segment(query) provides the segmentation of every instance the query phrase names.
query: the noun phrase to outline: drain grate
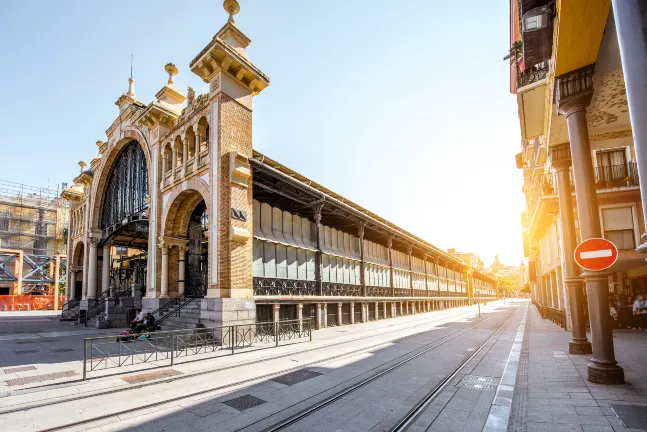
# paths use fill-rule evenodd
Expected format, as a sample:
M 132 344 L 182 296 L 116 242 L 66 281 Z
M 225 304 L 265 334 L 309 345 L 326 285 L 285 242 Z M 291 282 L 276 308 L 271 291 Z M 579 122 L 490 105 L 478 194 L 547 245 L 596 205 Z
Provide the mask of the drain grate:
M 251 395 L 245 395 L 240 397 L 222 402 L 225 404 L 241 412 L 254 407 L 265 403 L 266 401 Z
M 62 371 L 64 372 L 59 372 L 47 374 L 13 379 L 4 381 L 8 386 L 17 386 L 21 385 L 37 383 L 45 381 L 53 380 L 61 378 L 70 377 L 78 374 L 73 371 Z
M 70 352 L 75 350 L 71 348 L 60 348 L 58 349 L 53 349 L 50 351 L 55 352 Z
M 28 350 L 19 350 L 15 351 L 15 354 L 20 354 L 18 355 L 25 354 L 33 353 L 37 353 L 40 351 L 37 349 L 30 349 Z
M 21 367 L 17 367 L 6 369 L 4 369 L 5 374 L 20 372 L 30 371 L 32 370 L 36 370 L 36 367 L 32 366 L 23 366 Z
M 143 382 L 150 381 L 162 378 L 170 377 L 180 375 L 182 375 L 182 373 L 176 370 L 172 369 L 158 371 L 140 374 L 121 378 L 125 381 L 131 384 L 135 384 Z
M 321 373 L 313 371 L 306 369 L 302 369 L 271 379 L 271 381 L 290 386 L 294 385 L 321 375 Z
M 499 378 L 479 376 L 473 375 L 466 375 L 455 387 L 462 388 L 483 391 L 487 391 L 496 390 L 499 382 Z
M 627 428 L 643 429 L 647 428 L 647 406 L 643 405 L 610 404 L 611 407 L 616 414 Z
M 17 341 L 14 343 L 19 344 L 29 344 L 37 342 L 37 340 L 24 340 L 22 341 Z

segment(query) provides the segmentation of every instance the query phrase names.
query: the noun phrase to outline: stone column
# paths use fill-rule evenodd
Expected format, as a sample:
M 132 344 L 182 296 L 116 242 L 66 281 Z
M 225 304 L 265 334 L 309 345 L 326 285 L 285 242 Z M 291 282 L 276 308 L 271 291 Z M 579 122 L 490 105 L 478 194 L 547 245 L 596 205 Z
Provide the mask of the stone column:
M 379 303 L 377 302 L 374 303 L 375 315 L 375 320 L 378 320 L 379 318 Z
M 277 322 L 280 321 L 280 304 L 272 304 L 272 310 L 273 318 L 273 322 Z
M 104 243 L 102 253 L 103 251 L 102 260 L 101 289 L 102 293 L 110 290 L 109 297 L 115 297 L 114 287 L 110 285 L 110 251 L 111 247 L 110 244 L 105 244 Z
M 297 319 L 299 323 L 299 330 L 300 332 L 303 331 L 303 305 L 304 304 L 300 303 L 296 305 L 296 307 Z
M 363 323 L 367 322 L 368 319 L 367 314 L 366 304 L 365 303 L 361 303 L 362 321 Z
M 322 310 L 321 303 L 316 303 L 316 307 L 315 324 L 317 330 L 321 329 L 322 327 L 323 322 L 322 315 Z
M 185 261 L 186 257 L 186 253 L 188 250 L 188 246 L 178 246 L 178 295 L 183 295 L 185 291 L 185 283 L 186 265 Z
M 594 174 L 586 112 L 593 95 L 593 64 L 558 77 L 557 82 L 557 102 L 559 113 L 566 115 L 573 168 L 581 240 L 602 237 Z M 608 273 L 586 271 L 582 273 L 586 287 L 590 324 L 591 328 L 593 357 L 588 364 L 588 380 L 595 383 L 606 384 L 624 384 L 624 370 L 616 363 L 608 302 Z
M 88 240 L 89 245 L 88 272 L 88 283 L 87 298 L 92 299 L 96 298 L 97 294 L 97 251 L 99 240 L 98 238 L 90 237 Z
M 165 181 L 165 176 L 167 169 L 167 156 L 165 150 L 165 149 L 162 145 L 161 155 L 162 153 L 162 172 L 160 184 L 160 190 L 163 186 Z
M 183 145 L 182 162 L 182 175 L 186 175 L 186 171 L 188 158 L 188 139 L 186 136 L 182 141 Z
M 644 5 L 644 0 L 612 0 L 612 4 L 623 71 L 634 143 L 641 196 L 643 218 L 647 219 L 647 166 L 647 125 L 645 121 L 647 115 L 647 9 Z M 643 243 L 637 250 L 647 252 L 647 243 Z
M 161 277 L 160 294 L 160 298 L 168 298 L 168 254 L 170 249 L 169 245 L 163 243 L 159 245 L 161 252 Z
M 551 307 L 555 309 L 560 309 L 559 299 L 559 295 L 558 294 L 559 288 L 557 285 L 556 276 L 555 271 L 551 271 L 549 274 L 550 283 L 551 285 L 552 301 L 552 305 Z
M 358 234 L 360 245 L 360 280 L 362 296 L 366 297 L 367 293 L 365 277 L 364 247 L 365 222 L 360 222 L 357 227 L 358 227 Z
M 175 171 L 177 160 L 177 152 L 176 147 L 174 142 L 171 147 L 171 159 L 170 163 L 171 173 L 170 181 L 174 183 L 175 177 Z
M 67 286 L 68 292 L 68 300 L 72 300 L 75 298 L 76 276 L 76 269 L 72 266 L 70 266 L 70 280 L 68 288 Z
M 194 135 L 194 172 L 197 172 L 199 168 L 200 157 L 199 142 L 199 133 L 196 133 L 196 135 Z
M 388 317 L 387 312 L 387 304 L 385 301 L 383 304 L 383 314 L 385 320 Z
M 403 302 L 401 302 L 403 301 L 399 302 L 400 312 L 400 316 L 404 316 L 403 309 Z
M 423 259 L 424 270 L 425 280 L 425 284 L 426 296 L 429 297 L 428 275 L 427 268 L 427 254 L 424 254 Z
M 323 305 L 323 327 L 326 328 L 327 326 L 327 305 L 325 302 Z
M 355 323 L 354 313 L 354 309 L 355 303 L 351 302 L 350 305 L 350 323 L 353 324 Z
M 337 325 L 341 326 L 343 323 L 342 317 L 343 305 L 342 303 L 338 303 L 337 306 Z

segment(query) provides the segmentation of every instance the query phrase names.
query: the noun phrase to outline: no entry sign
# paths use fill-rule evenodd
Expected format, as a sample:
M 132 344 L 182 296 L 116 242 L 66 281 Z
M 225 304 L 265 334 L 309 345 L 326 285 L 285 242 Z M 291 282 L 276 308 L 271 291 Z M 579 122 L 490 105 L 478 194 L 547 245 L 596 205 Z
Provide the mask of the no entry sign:
M 599 271 L 604 270 L 612 266 L 618 258 L 618 250 L 614 244 L 608 240 L 601 238 L 591 238 L 580 243 L 576 248 L 574 252 L 574 258 L 578 265 L 584 269 L 594 271 Z

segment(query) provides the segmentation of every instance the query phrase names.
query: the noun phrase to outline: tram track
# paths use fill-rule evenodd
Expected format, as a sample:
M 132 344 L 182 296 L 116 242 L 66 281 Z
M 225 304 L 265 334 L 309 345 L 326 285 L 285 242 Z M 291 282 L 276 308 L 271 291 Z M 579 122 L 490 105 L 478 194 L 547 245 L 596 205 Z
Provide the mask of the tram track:
M 363 352 L 369 352 L 377 347 L 390 344 L 388 341 L 373 346 L 319 360 L 306 364 L 301 364 L 297 367 L 284 369 L 276 372 L 221 386 L 198 391 L 176 397 L 141 405 L 132 408 L 112 412 L 86 419 L 40 430 L 39 432 L 57 431 L 87 425 L 124 414 L 128 414 L 170 404 L 188 399 L 242 386 L 253 384 L 269 380 L 291 372 L 357 355 Z M 449 335 L 440 337 L 423 346 L 434 346 L 424 352 L 427 352 L 455 338 L 492 319 L 498 315 L 491 315 L 488 317 L 480 320 L 472 326 L 457 331 Z M 373 370 L 420 350 L 420 346 L 373 368 Z M 421 333 L 401 338 L 399 340 L 406 340 L 421 336 Z M 127 390 L 134 390 L 138 388 L 133 386 Z M 289 355 L 301 354 L 302 353 L 292 353 Z M 416 326 L 406 326 L 405 329 Z M 83 398 L 93 397 L 94 394 Z M 157 381 L 156 384 L 165 381 Z M 45 404 L 46 407 L 52 404 Z M 252 425 L 247 425 L 244 429 Z
M 262 430 L 264 432 L 278 432 L 295 425 L 311 415 L 363 387 L 379 379 L 410 362 L 470 331 L 492 318 L 491 317 L 472 326 L 462 330 L 436 343 L 411 356 L 344 389 L 328 397 L 293 415 Z M 425 410 L 461 371 L 467 365 L 494 339 L 498 337 L 518 311 L 516 310 L 483 342 L 468 356 L 464 359 L 429 392 L 391 428 L 389 432 L 399 432 L 406 431 Z M 274 414 L 237 430 L 237 432 L 248 431 L 253 426 L 275 415 Z
M 60 404 L 123 392 L 134 390 L 155 385 L 169 383 L 188 379 L 203 375 L 207 375 L 254 364 L 327 349 L 331 347 L 385 335 L 419 327 L 421 323 L 433 326 L 449 317 L 441 317 L 430 321 L 426 316 L 403 324 L 395 324 L 389 325 L 390 329 L 382 332 L 366 335 L 366 333 L 374 332 L 376 329 L 367 329 L 354 332 L 354 334 L 362 334 L 361 336 L 335 341 L 319 346 L 296 352 L 285 353 L 242 362 L 217 368 L 192 373 L 146 383 L 90 393 L 91 392 L 80 392 L 69 398 L 62 398 L 46 399 L 31 405 L 20 404 L 19 407 L 0 410 L 0 415 L 8 414 Z M 356 355 L 382 347 L 390 342 L 381 342 L 320 360 L 316 363 L 336 360 L 345 357 Z M 24 395 L 48 387 L 52 389 L 70 387 L 56 384 L 20 389 L 13 394 L 18 395 Z M 471 310 L 450 318 L 454 320 L 458 320 L 475 315 Z M 417 333 L 400 338 L 401 341 L 419 337 L 421 333 Z M 296 368 L 287 369 L 282 373 L 287 373 L 299 368 L 311 366 L 314 364 L 303 364 Z M 134 372 L 122 372 L 109 376 L 112 378 L 118 375 L 127 375 Z M 205 360 L 201 359 L 183 363 L 186 364 Z M 71 385 L 78 385 L 81 381 L 76 381 Z M 242 381 L 231 385 L 243 384 L 246 382 Z M 148 369 L 148 370 L 161 368 L 165 366 Z

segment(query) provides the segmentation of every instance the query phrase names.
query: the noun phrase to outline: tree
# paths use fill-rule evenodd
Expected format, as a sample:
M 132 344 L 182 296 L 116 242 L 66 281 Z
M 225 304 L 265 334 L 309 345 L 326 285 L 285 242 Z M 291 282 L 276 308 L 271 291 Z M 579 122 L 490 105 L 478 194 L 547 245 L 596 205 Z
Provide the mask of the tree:
M 526 282 L 520 291 L 521 293 L 525 293 L 530 294 L 530 286 L 529 282 Z
M 503 59 L 504 61 L 509 60 L 511 64 L 517 63 L 518 61 L 522 56 L 522 49 L 523 51 L 522 42 L 520 41 L 515 41 L 511 47 L 510 48 L 508 53 Z

